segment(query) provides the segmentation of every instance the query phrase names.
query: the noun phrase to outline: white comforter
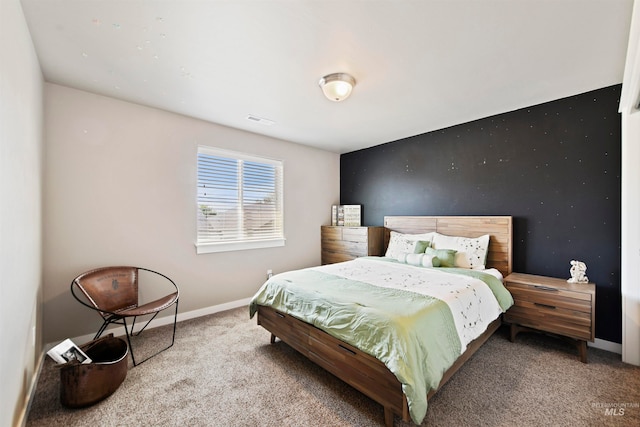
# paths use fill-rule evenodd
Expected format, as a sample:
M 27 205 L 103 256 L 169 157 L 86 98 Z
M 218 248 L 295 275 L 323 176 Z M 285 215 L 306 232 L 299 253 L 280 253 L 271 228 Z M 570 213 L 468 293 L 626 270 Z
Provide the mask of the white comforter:
M 465 351 L 468 344 L 482 334 L 490 323 L 498 317 L 503 311 L 488 285 L 476 278 L 450 273 L 438 268 L 426 268 L 370 258 L 358 258 L 353 262 L 332 264 L 311 268 L 322 272 L 382 287 L 405 290 L 433 297 L 444 301 L 450 308 L 461 343 L 461 352 Z

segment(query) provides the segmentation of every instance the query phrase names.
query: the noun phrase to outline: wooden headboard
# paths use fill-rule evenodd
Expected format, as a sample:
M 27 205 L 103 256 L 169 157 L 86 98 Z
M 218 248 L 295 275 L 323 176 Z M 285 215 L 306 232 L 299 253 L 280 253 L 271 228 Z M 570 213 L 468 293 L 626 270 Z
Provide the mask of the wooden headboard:
M 486 234 L 490 234 L 490 239 L 486 268 L 497 268 L 505 277 L 512 272 L 512 253 L 513 249 L 512 236 L 512 216 L 384 216 L 384 222 L 385 229 L 384 236 L 384 248 L 388 246 L 390 231 L 413 234 L 435 231 L 445 235 L 475 238 Z

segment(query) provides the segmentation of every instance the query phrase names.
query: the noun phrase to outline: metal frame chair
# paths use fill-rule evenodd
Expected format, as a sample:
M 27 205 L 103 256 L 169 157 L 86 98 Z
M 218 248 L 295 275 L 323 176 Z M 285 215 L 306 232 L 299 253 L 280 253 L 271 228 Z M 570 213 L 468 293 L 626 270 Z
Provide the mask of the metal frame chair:
M 124 327 L 134 367 L 173 346 L 175 339 L 179 294 L 179 289 L 175 282 L 165 275 L 156 271 L 140 267 L 122 266 L 97 268 L 81 274 L 72 281 L 70 286 L 73 297 L 83 305 L 98 312 L 103 319 L 103 323 L 93 339 L 98 339 L 110 324 L 120 324 Z M 171 344 L 139 362 L 135 358 L 130 337 L 140 335 L 153 319 L 162 311 L 175 304 L 175 311 Z M 139 270 L 146 271 L 162 277 L 173 285 L 175 292 L 150 302 L 139 305 L 139 295 L 138 288 Z M 136 318 L 145 315 L 153 315 L 137 333 L 134 332 Z M 130 331 L 126 319 L 133 317 Z M 83 294 L 86 299 L 80 297 L 77 292 Z

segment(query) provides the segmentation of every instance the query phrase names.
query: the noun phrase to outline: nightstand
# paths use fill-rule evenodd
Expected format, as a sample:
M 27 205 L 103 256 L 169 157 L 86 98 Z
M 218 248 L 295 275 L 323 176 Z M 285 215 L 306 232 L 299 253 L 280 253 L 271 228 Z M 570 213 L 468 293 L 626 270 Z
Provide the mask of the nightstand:
M 361 256 L 381 256 L 383 253 L 383 233 L 384 227 L 378 226 L 365 226 L 357 227 L 335 226 L 321 226 L 321 261 L 323 265 L 351 260 Z
M 546 332 L 570 338 L 575 341 L 582 362 L 587 364 L 587 341 L 593 342 L 595 337 L 595 283 L 570 283 L 562 279 L 518 273 L 512 273 L 504 279 L 505 285 L 512 295 L 515 303 L 504 315 L 504 321 L 511 325 L 510 338 L 513 343 L 517 334 L 522 331 L 534 330 Z

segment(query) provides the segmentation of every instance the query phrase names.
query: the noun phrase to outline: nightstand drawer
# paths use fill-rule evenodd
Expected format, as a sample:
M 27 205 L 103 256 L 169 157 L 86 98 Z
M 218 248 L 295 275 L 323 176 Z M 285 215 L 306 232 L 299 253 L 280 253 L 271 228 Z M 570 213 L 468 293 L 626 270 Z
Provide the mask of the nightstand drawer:
M 578 292 L 539 285 L 528 285 L 506 282 L 506 286 L 513 296 L 515 300 L 522 300 L 549 306 L 558 307 L 586 313 L 591 313 L 592 302 L 591 301 L 591 294 Z
M 525 326 L 578 339 L 591 340 L 591 313 L 566 309 L 555 306 L 529 302 L 520 300 L 516 300 L 515 305 L 509 309 L 505 315 L 505 322 L 511 323 L 515 323 Z

